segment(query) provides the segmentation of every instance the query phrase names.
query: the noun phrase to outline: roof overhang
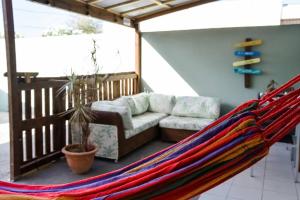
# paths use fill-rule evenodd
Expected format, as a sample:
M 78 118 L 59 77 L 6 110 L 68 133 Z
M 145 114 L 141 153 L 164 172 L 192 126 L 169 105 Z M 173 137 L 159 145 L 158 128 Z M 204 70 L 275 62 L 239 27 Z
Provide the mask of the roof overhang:
M 134 28 L 139 22 L 163 15 L 207 3 L 212 2 L 217 0 L 29 0 L 31 1 L 49 5 L 55 7 L 81 14 L 91 16 L 95 18 L 123 25 Z

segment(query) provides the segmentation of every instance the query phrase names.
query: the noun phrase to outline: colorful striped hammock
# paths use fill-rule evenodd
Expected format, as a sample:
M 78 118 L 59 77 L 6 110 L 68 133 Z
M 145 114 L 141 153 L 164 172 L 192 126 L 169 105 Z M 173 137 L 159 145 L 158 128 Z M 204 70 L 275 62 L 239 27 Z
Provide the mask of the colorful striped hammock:
M 121 169 L 105 174 L 79 181 L 66 184 L 54 185 L 24 185 L 4 182 L 0 182 L 0 199 L 95 199 L 99 200 L 124 199 L 153 199 L 157 200 L 172 199 L 187 199 L 196 196 L 225 181 L 240 172 L 248 168 L 268 154 L 270 146 L 288 134 L 300 121 L 300 88 L 290 92 L 280 97 L 276 97 L 300 81 L 300 74 L 286 84 L 264 96 L 259 100 L 251 100 L 241 105 L 219 119 L 212 124 L 182 141 L 150 156 Z

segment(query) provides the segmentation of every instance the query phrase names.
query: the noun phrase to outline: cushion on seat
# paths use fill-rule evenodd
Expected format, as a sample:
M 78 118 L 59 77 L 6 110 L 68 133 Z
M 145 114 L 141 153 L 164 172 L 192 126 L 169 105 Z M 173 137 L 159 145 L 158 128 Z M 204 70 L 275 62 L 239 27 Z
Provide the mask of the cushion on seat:
M 132 137 L 154 126 L 158 125 L 159 121 L 168 115 L 163 113 L 158 113 L 146 112 L 146 113 L 136 116 L 132 117 L 133 129 L 134 130 L 126 130 L 125 133 L 125 138 L 127 139 Z
M 161 120 L 160 119 L 159 125 L 160 127 L 165 128 L 180 129 L 189 130 L 193 130 L 197 131 L 202 129 L 214 121 L 214 119 L 200 118 L 187 117 L 173 116 L 169 116 L 165 118 Z
M 149 102 L 148 95 L 147 93 L 141 93 L 131 96 L 124 96 L 120 98 L 122 99 L 126 99 L 128 104 L 130 107 L 133 116 L 134 115 L 139 115 L 146 112 L 149 106 Z
M 154 93 L 150 93 L 149 96 L 149 106 L 148 110 L 152 112 L 157 112 L 162 113 L 171 114 L 173 108 L 175 104 L 175 96 L 169 95 L 160 94 Z
M 193 117 L 200 117 L 204 118 L 215 119 L 219 117 L 220 111 L 220 103 L 218 99 L 210 97 L 205 97 L 199 96 L 195 97 L 187 96 L 176 97 L 176 103 L 172 111 L 172 115 L 178 116 Z
M 112 112 L 116 112 L 120 114 L 121 115 L 124 127 L 124 129 L 129 129 L 127 130 L 133 129 L 133 125 L 132 121 L 131 110 L 126 106 L 114 105 L 104 104 L 97 102 L 93 102 L 91 108 L 93 110 L 101 111 Z

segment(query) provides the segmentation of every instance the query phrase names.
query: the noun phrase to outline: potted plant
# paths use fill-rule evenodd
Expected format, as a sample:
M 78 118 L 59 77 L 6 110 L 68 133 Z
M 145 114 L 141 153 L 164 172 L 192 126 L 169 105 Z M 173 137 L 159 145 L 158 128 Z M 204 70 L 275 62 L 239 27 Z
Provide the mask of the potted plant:
M 59 92 L 67 91 L 68 97 L 72 102 L 72 108 L 71 108 L 62 114 L 69 116 L 69 124 L 71 125 L 72 137 L 73 135 L 72 141 L 77 143 L 65 146 L 62 151 L 65 155 L 68 164 L 71 169 L 74 173 L 81 174 L 87 172 L 91 167 L 93 163 L 95 154 L 97 150 L 97 146 L 90 144 L 88 140 L 90 133 L 89 123 L 93 120 L 93 115 L 90 106 L 86 106 L 86 98 L 88 102 L 96 101 L 96 90 L 97 82 L 99 82 L 97 74 L 99 70 L 96 57 L 96 42 L 97 41 L 93 40 L 93 49 L 91 53 L 91 57 L 95 70 L 94 75 L 78 76 L 73 72 L 68 76 L 68 80 L 66 84 L 61 88 L 60 88 Z M 102 82 L 105 79 L 101 79 Z

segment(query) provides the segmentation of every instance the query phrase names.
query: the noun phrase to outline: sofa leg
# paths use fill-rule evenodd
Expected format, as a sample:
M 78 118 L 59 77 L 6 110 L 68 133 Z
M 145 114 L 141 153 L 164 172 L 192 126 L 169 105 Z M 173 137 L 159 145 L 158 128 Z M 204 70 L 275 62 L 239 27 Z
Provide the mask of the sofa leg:
M 115 159 L 114 162 L 117 163 L 118 163 L 118 159 Z

